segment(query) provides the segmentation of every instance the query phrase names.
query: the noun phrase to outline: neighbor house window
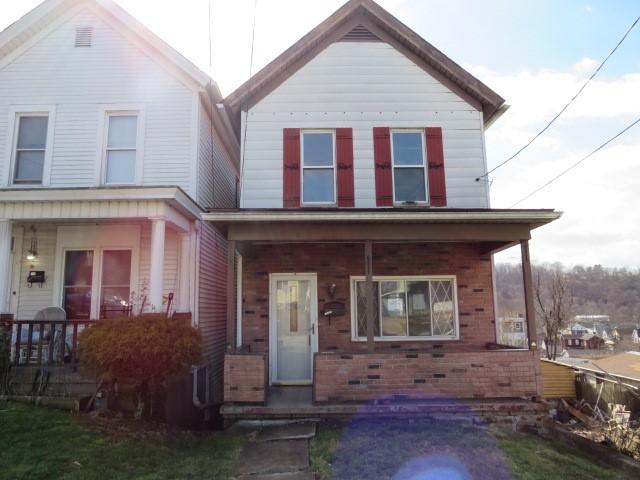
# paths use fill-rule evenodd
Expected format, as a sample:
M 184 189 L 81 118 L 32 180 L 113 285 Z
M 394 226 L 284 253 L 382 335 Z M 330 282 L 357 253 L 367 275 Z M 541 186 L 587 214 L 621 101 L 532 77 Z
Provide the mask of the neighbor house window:
M 14 156 L 13 184 L 41 184 L 43 181 L 43 175 L 45 160 L 47 138 L 48 122 L 48 116 L 44 115 L 19 115 L 17 118 L 17 135 Z
M 335 191 L 336 178 L 335 171 L 335 131 L 302 131 L 302 142 L 302 203 L 309 204 L 336 204 Z
M 455 277 L 374 277 L 373 285 L 374 321 L 374 336 L 380 340 L 419 339 L 456 339 L 458 334 L 458 324 Z M 366 339 L 366 282 L 364 277 L 352 278 L 353 326 L 354 339 L 362 340 Z
M 392 132 L 392 151 L 393 171 L 394 203 L 426 203 L 427 199 L 426 166 L 424 135 L 422 130 L 400 130 Z
M 138 126 L 138 116 L 134 113 L 109 113 L 107 119 L 107 134 L 105 154 L 104 179 L 104 184 L 134 184 L 136 179 L 137 136 Z

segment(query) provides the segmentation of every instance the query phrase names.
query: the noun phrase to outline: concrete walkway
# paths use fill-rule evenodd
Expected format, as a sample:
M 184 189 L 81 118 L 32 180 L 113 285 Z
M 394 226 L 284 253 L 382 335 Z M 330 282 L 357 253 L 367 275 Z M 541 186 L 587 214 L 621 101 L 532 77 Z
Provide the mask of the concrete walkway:
M 245 425 L 238 425 L 233 428 L 255 430 L 254 440 L 250 441 L 242 450 L 239 457 L 236 470 L 240 480 L 312 480 L 316 477 L 309 470 L 309 442 L 316 434 L 316 424 L 312 422 L 299 422 L 301 423 L 279 424 L 263 426 Z

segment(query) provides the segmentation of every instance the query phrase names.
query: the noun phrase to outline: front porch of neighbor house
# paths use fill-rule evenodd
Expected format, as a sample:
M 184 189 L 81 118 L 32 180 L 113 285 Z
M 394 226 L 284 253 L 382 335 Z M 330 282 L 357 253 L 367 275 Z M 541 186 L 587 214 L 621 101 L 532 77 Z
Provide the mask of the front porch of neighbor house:
M 518 410 L 521 399 L 538 397 L 540 391 L 539 364 L 536 353 L 528 245 L 531 230 L 559 216 L 553 211 L 422 211 L 409 209 L 395 212 L 341 211 L 244 211 L 207 213 L 204 217 L 224 230 L 237 251 L 237 278 L 227 282 L 238 291 L 229 291 L 228 332 L 229 350 L 225 358 L 225 403 L 221 412 L 228 417 L 254 417 L 338 414 L 356 410 L 433 409 L 444 400 L 464 401 L 466 408 Z M 521 244 L 529 326 L 530 349 L 519 350 L 497 345 L 491 253 L 515 244 Z
M 24 190 L 2 190 L 0 196 L 0 250 L 3 254 L 0 281 L 2 324 L 12 330 L 11 356 L 14 366 L 11 390 L 15 394 L 32 395 L 38 369 L 45 365 L 49 375 L 47 391 L 39 394 L 76 396 L 95 393 L 95 378 L 84 373 L 78 361 L 78 334 L 96 321 L 140 313 L 177 312 L 179 316 L 192 321 L 196 298 L 196 231 L 199 209 L 180 189 L 172 188 L 119 188 Z

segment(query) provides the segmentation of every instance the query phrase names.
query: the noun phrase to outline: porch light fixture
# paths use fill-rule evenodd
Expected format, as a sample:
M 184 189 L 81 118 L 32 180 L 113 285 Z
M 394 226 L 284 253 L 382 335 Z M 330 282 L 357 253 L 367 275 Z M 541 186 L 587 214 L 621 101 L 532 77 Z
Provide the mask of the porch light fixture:
M 27 252 L 26 259 L 30 261 L 34 261 L 37 259 L 38 253 L 36 231 L 35 227 L 32 225 L 30 228 L 32 235 L 31 243 L 29 251 Z

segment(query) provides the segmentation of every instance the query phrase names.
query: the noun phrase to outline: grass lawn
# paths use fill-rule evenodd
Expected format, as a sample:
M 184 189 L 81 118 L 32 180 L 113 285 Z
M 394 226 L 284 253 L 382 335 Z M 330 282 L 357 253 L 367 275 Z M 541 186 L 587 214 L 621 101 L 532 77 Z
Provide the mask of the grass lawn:
M 16 403 L 0 404 L 0 479 L 77 479 L 82 480 L 105 479 L 226 479 L 232 477 L 232 469 L 239 453 L 246 440 L 245 436 L 216 432 L 197 433 L 142 429 L 135 431 L 122 431 L 112 425 L 106 429 L 83 415 L 71 415 L 63 412 Z
M 345 426 L 337 424 L 324 423 L 319 426 L 318 434 L 311 444 L 311 468 L 320 475 L 320 479 L 347 480 L 353 479 L 434 480 L 501 479 L 542 480 L 620 480 L 627 478 L 621 473 L 595 463 L 581 453 L 531 435 L 463 425 L 459 423 L 437 423 L 422 419 L 355 419 Z

